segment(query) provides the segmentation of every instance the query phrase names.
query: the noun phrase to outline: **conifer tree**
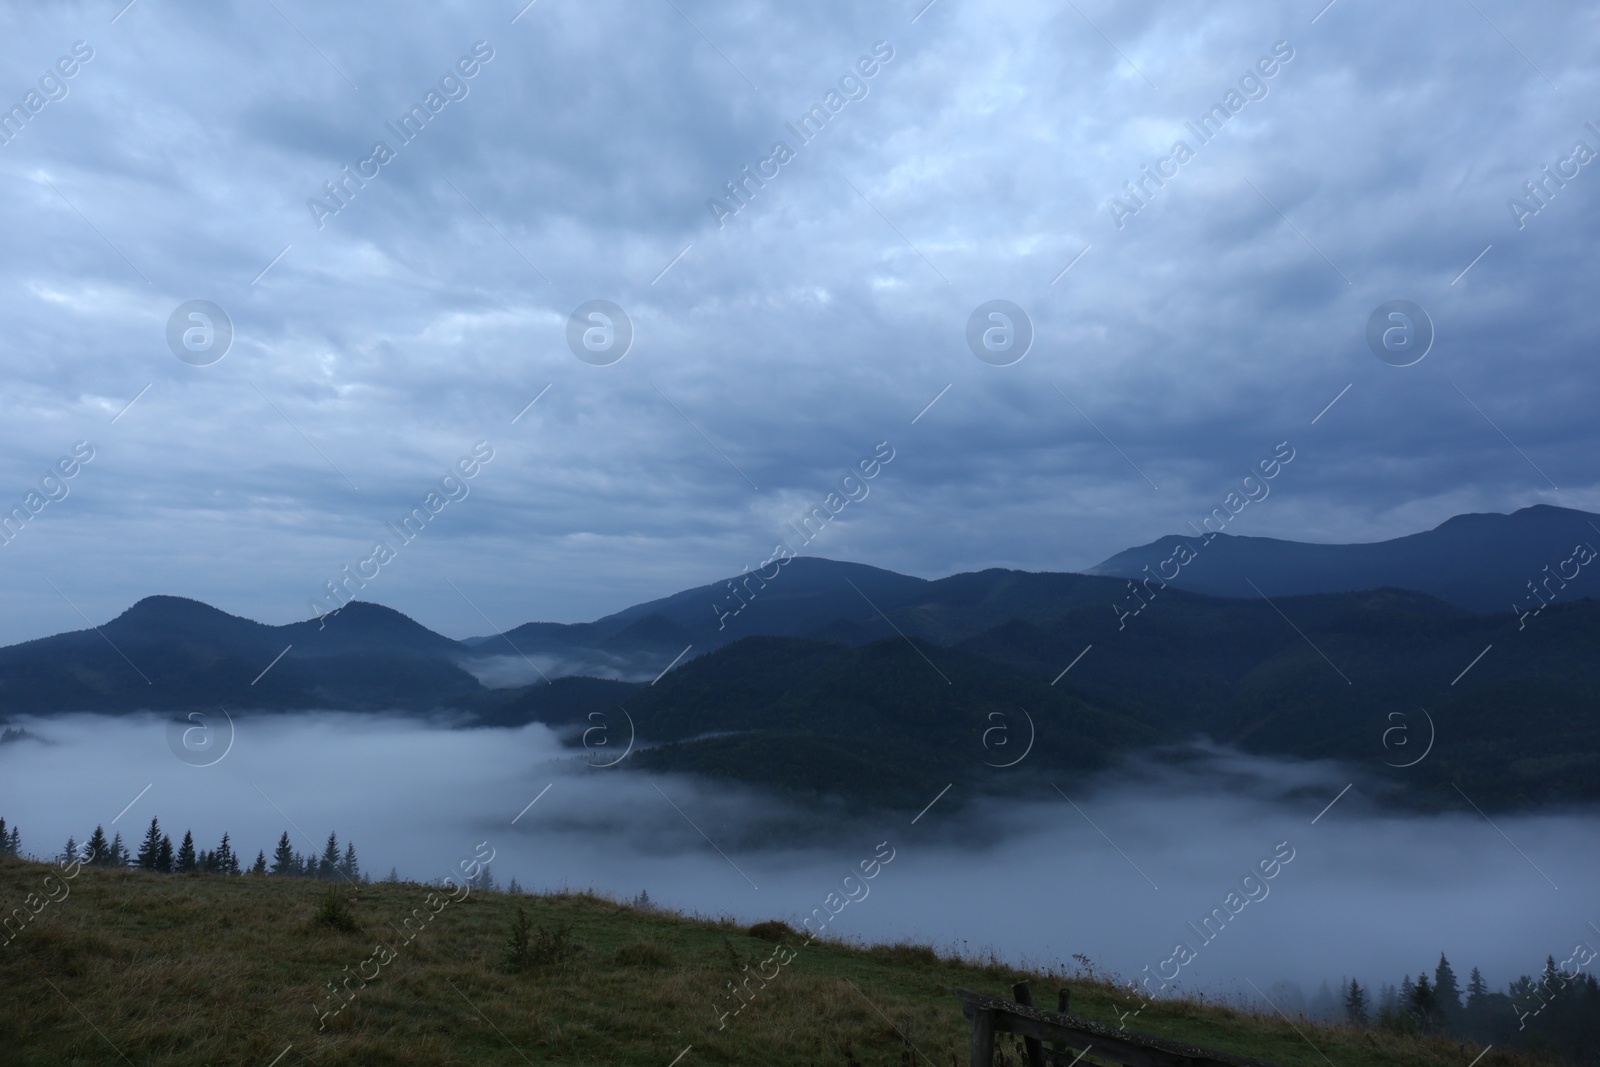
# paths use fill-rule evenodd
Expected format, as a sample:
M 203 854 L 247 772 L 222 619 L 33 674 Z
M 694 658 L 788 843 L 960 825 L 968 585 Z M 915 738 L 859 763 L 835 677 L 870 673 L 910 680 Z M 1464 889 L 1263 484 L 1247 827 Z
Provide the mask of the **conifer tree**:
M 271 873 L 278 876 L 298 876 L 300 872 L 300 865 L 292 849 L 287 830 L 281 836 L 274 854 Z
M 80 859 L 79 854 L 79 848 L 73 836 L 69 835 L 61 859 L 66 862 L 70 862 L 76 859 Z
M 21 849 L 20 828 L 13 826 L 11 833 L 9 848 L 9 853 L 14 856 L 21 855 Z
M 149 829 L 145 835 L 137 856 L 137 865 L 141 868 L 147 870 L 156 870 L 158 866 L 161 840 L 162 836 L 159 827 L 158 818 L 153 818 Z
M 258 850 L 258 856 L 249 873 L 253 875 L 264 875 L 267 871 L 266 859 L 264 850 Z
M 390 871 L 385 881 L 392 884 L 400 881 L 397 869 L 397 867 L 392 866 Z
M 1484 1006 L 1484 999 L 1490 991 L 1477 966 L 1472 968 L 1466 990 L 1466 1010 L 1470 1013 L 1475 1013 Z
M 1442 952 L 1435 972 L 1434 993 L 1443 1016 L 1447 1020 L 1453 1019 L 1459 1015 L 1461 1008 L 1461 1000 L 1456 975 Z
M 1438 1018 L 1439 1006 L 1436 990 L 1428 978 L 1426 972 L 1422 972 L 1418 976 L 1412 988 L 1407 1005 L 1409 1010 L 1424 1030 L 1433 1030 Z
M 0 816 L 0 855 L 11 855 L 15 854 L 11 848 L 11 840 L 5 819 Z
M 339 867 L 341 860 L 341 855 L 335 833 L 330 833 L 324 852 L 318 865 L 317 872 L 318 876 L 325 880 L 335 880 L 339 875 Z
M 1385 982 L 1380 984 L 1379 1001 L 1380 1011 L 1391 1012 L 1397 1009 L 1399 1002 L 1399 992 L 1393 984 Z M 1405 984 L 1409 984 L 1408 978 Z
M 1541 974 L 1538 986 L 1538 994 L 1547 1002 L 1555 998 L 1561 989 L 1566 985 L 1568 980 L 1565 972 L 1558 971 L 1553 956 L 1547 956 L 1546 964 Z
M 108 866 L 121 868 L 127 866 L 130 858 L 127 853 L 119 831 L 114 837 L 110 847 Z
M 186 830 L 182 843 L 178 851 L 176 862 L 176 870 L 181 873 L 194 872 L 197 868 L 197 857 L 191 832 Z
M 360 880 L 360 869 L 353 843 L 347 842 L 340 870 L 344 877 L 352 882 Z
M 230 843 L 230 835 L 225 831 L 218 849 L 213 855 L 213 869 L 225 875 L 237 875 L 240 871 L 240 865 Z
M 156 870 L 163 873 L 171 873 L 174 868 L 174 850 L 170 836 L 163 834 L 159 848 L 156 865 Z
M 89 865 L 101 867 L 110 865 L 110 848 L 103 831 L 102 827 L 97 825 L 86 847 L 89 853 Z
M 1344 1006 L 1347 1020 L 1354 1025 L 1364 1025 L 1368 1019 L 1367 993 L 1353 977 L 1345 991 Z

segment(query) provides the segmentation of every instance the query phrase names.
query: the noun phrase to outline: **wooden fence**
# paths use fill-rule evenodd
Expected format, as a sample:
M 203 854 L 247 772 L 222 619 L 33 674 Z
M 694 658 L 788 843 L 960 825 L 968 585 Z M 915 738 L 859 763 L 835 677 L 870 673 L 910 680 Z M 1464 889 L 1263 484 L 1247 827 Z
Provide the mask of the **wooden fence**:
M 1029 1067 L 1052 1065 L 1087 1067 L 1277 1067 L 1263 1061 L 1205 1049 L 1069 1015 L 1069 989 L 1059 990 L 1057 1012 L 1035 1010 L 1028 982 L 1013 986 L 1014 1001 L 958 988 L 965 1017 L 973 1023 L 970 1067 L 992 1067 L 996 1033 L 1012 1033 L 1022 1037 Z

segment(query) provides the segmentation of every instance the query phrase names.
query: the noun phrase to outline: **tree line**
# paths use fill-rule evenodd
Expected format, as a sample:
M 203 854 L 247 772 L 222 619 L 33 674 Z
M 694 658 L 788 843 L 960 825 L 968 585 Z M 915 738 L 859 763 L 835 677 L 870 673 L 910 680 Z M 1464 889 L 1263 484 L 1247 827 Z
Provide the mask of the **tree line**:
M 1538 1054 L 1559 1056 L 1579 1064 L 1600 1065 L 1600 979 L 1582 970 L 1596 957 L 1595 951 L 1582 944 L 1561 964 L 1549 955 L 1539 976 L 1523 975 L 1508 984 L 1504 993 L 1491 990 L 1478 968 L 1472 969 L 1464 989 L 1443 953 L 1431 976 L 1425 971 L 1403 978 L 1399 985 L 1382 983 L 1376 996 L 1354 979 L 1341 988 L 1343 1015 L 1350 1024 L 1400 1032 L 1431 1033 Z
M 227 875 L 246 874 L 356 882 L 371 880 L 361 869 L 354 843 L 347 842 L 341 849 L 336 833 L 330 833 L 321 853 L 302 854 L 292 848 L 288 831 L 283 832 L 270 860 L 263 849 L 247 868 L 226 831 L 215 849 L 198 849 L 191 831 L 186 830 L 177 846 L 153 817 L 136 851 L 127 848 L 119 831 L 108 840 L 102 826 L 97 825 L 88 840 L 81 845 L 71 836 L 55 860 L 103 868 L 134 868 L 164 873 L 209 873 Z M 20 829 L 0 818 L 0 856 L 22 856 Z

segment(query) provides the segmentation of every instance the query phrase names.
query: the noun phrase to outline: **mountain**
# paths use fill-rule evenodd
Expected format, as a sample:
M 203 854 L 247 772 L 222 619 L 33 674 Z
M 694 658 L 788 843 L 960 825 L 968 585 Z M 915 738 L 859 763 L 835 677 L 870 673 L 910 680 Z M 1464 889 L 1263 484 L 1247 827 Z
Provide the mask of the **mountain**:
M 1124 587 L 1122 581 L 1067 573 L 1035 573 L 998 569 L 928 580 L 865 565 L 811 557 L 798 557 L 718 584 L 705 585 L 635 606 L 586 624 L 528 623 L 496 636 L 467 638 L 464 642 L 477 658 L 471 668 L 487 675 L 490 661 L 525 683 L 559 673 L 581 673 L 617 679 L 650 680 L 682 653 L 686 661 L 751 635 L 797 637 L 858 644 L 904 633 L 944 645 L 1011 618 L 1046 620 L 1073 606 L 1109 601 Z
M 1136 713 L 1111 701 L 1093 705 L 1072 691 L 969 653 L 895 638 L 855 647 L 796 638 L 750 637 L 701 659 L 641 691 L 626 703 L 641 740 L 651 745 L 635 757 L 643 767 L 692 772 L 764 785 L 799 798 L 838 795 L 903 806 L 922 806 L 941 783 L 958 781 L 996 792 L 1014 787 L 1020 779 L 1043 773 L 1084 773 L 1108 767 L 1118 755 L 1161 739 Z
M 592 693 L 589 706 L 614 747 L 594 755 L 609 760 L 626 716 L 636 732 L 635 766 L 747 781 L 802 799 L 832 792 L 864 804 L 909 805 L 933 783 L 959 781 L 978 790 L 1016 789 L 1045 775 L 1091 772 L 1148 745 L 1182 746 L 1199 734 L 1262 754 L 1346 761 L 1371 787 L 1426 809 L 1460 808 L 1462 792 L 1483 807 L 1506 810 L 1600 798 L 1600 602 L 1580 599 L 1530 618 L 1472 613 L 1420 593 L 1388 589 L 1276 600 L 1217 598 L 1174 590 L 1159 592 L 1138 612 L 1106 600 L 1076 605 L 1045 621 L 1014 618 L 947 645 L 895 633 L 859 644 L 761 636 L 744 638 L 648 682 Z M 503 724 L 534 720 L 574 725 L 582 716 L 551 714 L 531 704 L 555 685 L 483 695 L 481 714 Z M 930 608 L 922 603 L 889 612 L 901 629 L 912 629 Z M 1003 768 L 1030 739 L 1034 748 L 1017 767 Z
M 0 648 L 0 712 L 34 714 L 88 711 L 183 710 L 221 706 L 272 709 L 426 710 L 451 704 L 483 689 L 479 681 L 458 665 L 460 644 L 426 629 L 398 611 L 358 601 L 322 619 L 273 627 L 228 614 L 194 600 L 153 595 L 103 625 Z
M 1488 612 L 1540 606 L 1531 587 L 1549 581 L 1541 597 L 1600 596 L 1600 578 L 1574 558 L 1575 545 L 1600 546 L 1600 515 L 1539 504 L 1510 514 L 1470 514 L 1453 517 L 1432 530 L 1381 542 L 1357 544 L 1317 544 L 1225 534 L 1174 535 L 1116 554 L 1087 573 L 1128 579 L 1144 577 L 1146 568 L 1176 588 L 1228 597 L 1276 596 L 1357 591 L 1389 586 L 1420 591 L 1469 610 Z M 1185 564 L 1167 563 L 1184 544 L 1195 557 Z
M 579 745 L 601 723 L 612 752 L 632 751 L 632 765 L 740 779 L 798 796 L 898 805 L 924 800 L 929 781 L 1011 789 L 1036 776 L 1097 770 L 1139 747 L 1181 745 L 1200 734 L 1262 753 L 1349 761 L 1420 805 L 1459 805 L 1462 791 L 1484 806 L 1508 808 L 1600 798 L 1600 602 L 1581 597 L 1591 560 L 1561 549 L 1589 515 L 1535 507 L 1509 516 L 1462 516 L 1426 533 L 1375 545 L 1321 546 L 1254 538 L 1194 539 L 1184 581 L 990 569 L 930 581 L 853 563 L 798 557 L 718 586 L 701 586 L 584 624 L 530 623 L 498 636 L 455 642 L 386 607 L 358 601 L 323 619 L 271 627 L 178 597 L 148 597 L 102 626 L 0 649 L 0 726 L 8 714 L 207 710 L 450 711 L 467 726 L 551 725 Z M 1511 575 L 1540 576 L 1544 600 L 1529 595 L 1518 610 L 1476 610 L 1414 586 L 1430 585 L 1491 608 L 1517 591 Z M 1249 577 L 1266 595 L 1229 596 L 1181 588 L 1209 572 L 1212 581 Z M 1301 593 L 1299 587 L 1383 580 L 1388 586 Z

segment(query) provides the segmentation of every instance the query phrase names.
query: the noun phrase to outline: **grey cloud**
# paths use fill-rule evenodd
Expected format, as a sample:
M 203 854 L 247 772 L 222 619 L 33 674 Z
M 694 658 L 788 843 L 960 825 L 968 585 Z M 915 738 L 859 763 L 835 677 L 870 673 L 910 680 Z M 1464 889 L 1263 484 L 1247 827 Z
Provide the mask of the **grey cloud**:
M 994 11 L 940 2 L 911 24 L 912 9 L 681 6 L 716 49 L 668 5 L 537 5 L 523 16 L 473 7 L 283 11 L 362 88 L 356 93 L 271 9 L 136 6 L 117 22 L 88 5 L 31 17 L 3 51 L 12 96 L 73 39 L 93 39 L 98 57 L 1 157 L 10 238 L 4 484 L 20 490 L 58 449 L 87 436 L 105 460 L 14 546 L 5 590 L 40 613 L 8 622 L 10 640 L 37 635 L 62 617 L 29 574 L 66 575 L 85 613 L 104 619 L 151 591 L 181 592 L 279 622 L 301 613 L 305 596 L 472 440 L 491 439 L 503 457 L 395 571 L 382 599 L 456 634 L 483 628 L 438 575 L 447 574 L 498 620 L 580 619 L 723 574 L 768 551 L 790 504 L 824 491 L 837 467 L 880 438 L 903 452 L 870 501 L 831 530 L 829 552 L 929 575 L 994 564 L 1053 569 L 1087 566 L 1210 507 L 1241 464 L 1286 438 L 1306 457 L 1243 532 L 1338 539 L 1412 533 L 1464 508 L 1506 510 L 1542 500 L 1594 508 L 1587 338 L 1593 335 L 1590 166 L 1518 232 L 1504 202 L 1583 134 L 1595 24 L 1577 8 L 1532 17 L 1486 12 L 1561 88 L 1555 91 L 1477 14 L 1331 8 L 1313 26 L 1302 8 L 1080 6 L 1157 87 L 1152 89 L 1078 13 L 1036 3 Z M 304 203 L 478 39 L 495 47 L 495 61 L 320 232 Z M 1105 203 L 1276 40 L 1292 41 L 1297 58 L 1119 232 Z M 704 204 L 879 39 L 896 59 L 721 230 Z M 1434 352 L 1404 371 L 1378 364 L 1361 339 L 1370 309 L 1397 296 L 1421 302 L 1440 330 Z M 179 365 L 160 339 L 170 310 L 196 296 L 223 304 L 239 329 L 233 352 L 210 369 Z M 961 338 L 971 308 L 999 296 L 1026 307 L 1039 333 L 1029 357 L 1009 369 L 978 364 Z M 609 369 L 579 364 L 562 340 L 566 315 L 595 296 L 621 303 L 639 330 L 633 352 Z M 1452 387 L 1455 383 L 1562 488 L 1555 492 Z M 667 396 L 762 488 L 756 493 L 661 396 Z M 1153 491 L 1101 436 L 1101 429 L 1162 488 Z M 1353 388 L 1314 428 L 1309 422 L 1347 383 Z M 513 427 L 509 419 L 548 384 L 552 390 Z M 148 383 L 152 389 L 114 425 L 108 420 Z M 362 488 L 354 493 L 300 432 Z

